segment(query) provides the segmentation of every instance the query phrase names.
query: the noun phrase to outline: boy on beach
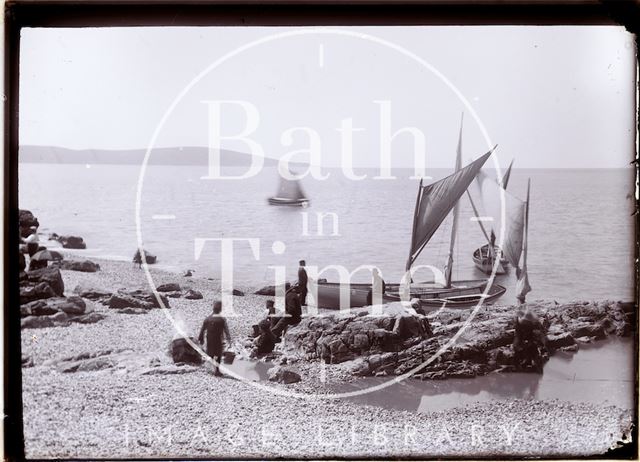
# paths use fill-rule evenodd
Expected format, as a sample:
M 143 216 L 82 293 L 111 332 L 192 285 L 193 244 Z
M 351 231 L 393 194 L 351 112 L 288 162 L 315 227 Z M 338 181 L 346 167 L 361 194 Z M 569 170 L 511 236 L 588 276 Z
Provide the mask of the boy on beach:
M 199 342 L 203 345 L 206 333 L 206 353 L 213 359 L 214 367 L 214 375 L 219 376 L 223 376 L 219 370 L 219 366 L 222 358 L 223 350 L 223 335 L 227 340 L 227 344 L 231 345 L 231 337 L 226 319 L 220 314 L 222 310 L 222 305 L 221 301 L 215 301 L 213 305 L 213 314 L 204 319 L 199 336 Z

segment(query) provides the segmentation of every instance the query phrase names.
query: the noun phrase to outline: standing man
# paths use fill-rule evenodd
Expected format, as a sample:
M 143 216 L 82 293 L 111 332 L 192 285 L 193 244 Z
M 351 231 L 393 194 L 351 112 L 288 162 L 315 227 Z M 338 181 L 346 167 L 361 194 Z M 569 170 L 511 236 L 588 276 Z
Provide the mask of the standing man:
M 206 333 L 206 353 L 213 359 L 214 367 L 214 374 L 217 376 L 223 376 L 219 370 L 219 366 L 221 362 L 223 351 L 223 336 L 226 337 L 228 345 L 231 345 L 231 338 L 228 326 L 225 318 L 221 315 L 222 307 L 221 301 L 215 301 L 213 307 L 213 314 L 205 318 L 199 334 L 199 342 L 203 345 Z
M 298 278 L 298 282 L 300 302 L 301 306 L 306 306 L 306 298 L 308 291 L 307 285 L 308 283 L 308 276 L 305 267 L 306 263 L 304 259 L 299 261 Z

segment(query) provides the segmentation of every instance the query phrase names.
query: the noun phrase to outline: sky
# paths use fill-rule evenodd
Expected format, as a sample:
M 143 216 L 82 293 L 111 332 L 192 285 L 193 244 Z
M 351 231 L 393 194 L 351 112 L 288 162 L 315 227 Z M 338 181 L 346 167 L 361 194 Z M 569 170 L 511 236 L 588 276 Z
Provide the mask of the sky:
M 215 126 L 223 138 L 220 147 L 242 151 L 257 149 L 274 159 L 298 150 L 293 159 L 304 160 L 311 145 L 322 165 L 337 167 L 344 158 L 343 151 L 350 143 L 354 166 L 379 167 L 381 155 L 388 155 L 394 168 L 414 165 L 414 152 L 433 168 L 453 167 L 462 112 L 465 116 L 462 137 L 464 161 L 477 157 L 497 143 L 498 162 L 504 167 L 515 157 L 518 168 L 623 168 L 633 160 L 635 145 L 635 48 L 633 36 L 616 26 L 540 27 L 509 27 L 419 27 L 266 28 L 226 27 L 23 29 L 21 39 L 20 97 L 20 144 L 49 145 L 78 149 L 134 149 L 155 146 L 208 146 Z M 247 130 L 250 141 L 226 139 Z M 350 141 L 344 129 L 349 120 L 354 128 Z M 214 109 L 217 101 L 232 101 L 220 105 L 219 120 Z

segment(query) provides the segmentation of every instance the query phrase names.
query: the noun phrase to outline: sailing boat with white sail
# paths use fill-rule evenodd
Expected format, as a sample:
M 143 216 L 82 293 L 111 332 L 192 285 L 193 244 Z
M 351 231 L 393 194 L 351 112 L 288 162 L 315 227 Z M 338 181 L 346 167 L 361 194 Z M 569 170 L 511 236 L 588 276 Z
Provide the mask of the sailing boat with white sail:
M 305 195 L 300 184 L 300 181 L 296 179 L 294 180 L 285 178 L 280 175 L 280 182 L 278 190 L 275 196 L 268 198 L 269 205 L 294 206 L 308 207 L 310 201 Z
M 406 266 L 407 274 L 410 274 L 411 267 L 449 213 L 454 210 L 454 221 L 445 273 L 444 282 L 432 282 L 410 283 L 408 287 L 403 284 L 387 284 L 382 302 L 402 301 L 404 290 L 409 289 L 409 298 L 418 298 L 423 307 L 460 306 L 464 307 L 474 305 L 480 302 L 490 302 L 503 294 L 506 288 L 495 284 L 489 285 L 488 280 L 460 281 L 452 282 L 451 278 L 457 221 L 458 202 L 493 151 L 493 149 L 465 167 L 461 168 L 461 147 L 459 142 L 456 163 L 456 171 L 447 177 L 426 186 L 420 180 L 414 214 L 410 251 Z M 317 300 L 320 307 L 340 309 L 341 295 L 348 295 L 349 300 L 343 302 L 349 307 L 365 306 L 371 298 L 371 284 L 343 284 L 317 281 Z

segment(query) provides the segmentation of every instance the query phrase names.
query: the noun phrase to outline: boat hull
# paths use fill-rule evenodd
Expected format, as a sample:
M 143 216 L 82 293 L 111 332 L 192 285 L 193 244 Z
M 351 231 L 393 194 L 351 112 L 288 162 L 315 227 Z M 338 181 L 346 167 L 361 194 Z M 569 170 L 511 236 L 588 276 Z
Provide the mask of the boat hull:
M 487 244 L 475 250 L 472 256 L 474 264 L 478 269 L 486 274 L 492 274 L 494 265 L 494 257 L 489 254 L 489 246 Z M 506 274 L 506 269 L 508 265 L 508 261 L 504 258 L 501 258 L 496 270 L 496 275 L 501 275 Z M 501 249 L 497 245 L 494 249 L 495 254 L 502 255 Z
M 307 207 L 310 202 L 307 198 L 297 199 L 290 199 L 274 197 L 267 198 L 270 205 L 282 206 L 303 207 Z
M 506 290 L 503 286 L 493 284 L 487 289 L 487 281 L 483 280 L 463 281 L 454 282 L 452 287 L 447 288 L 431 283 L 415 283 L 411 285 L 410 298 L 419 300 L 422 307 L 430 311 L 443 307 L 454 308 L 458 307 L 463 308 L 474 306 L 480 303 L 489 304 L 504 294 Z M 354 283 L 343 285 L 339 283 L 323 282 L 317 282 L 318 307 L 332 309 L 340 309 L 340 297 L 341 291 L 348 300 L 348 308 L 357 308 L 371 305 L 371 285 Z M 399 284 L 389 284 L 386 291 L 383 295 L 383 303 L 400 302 Z

